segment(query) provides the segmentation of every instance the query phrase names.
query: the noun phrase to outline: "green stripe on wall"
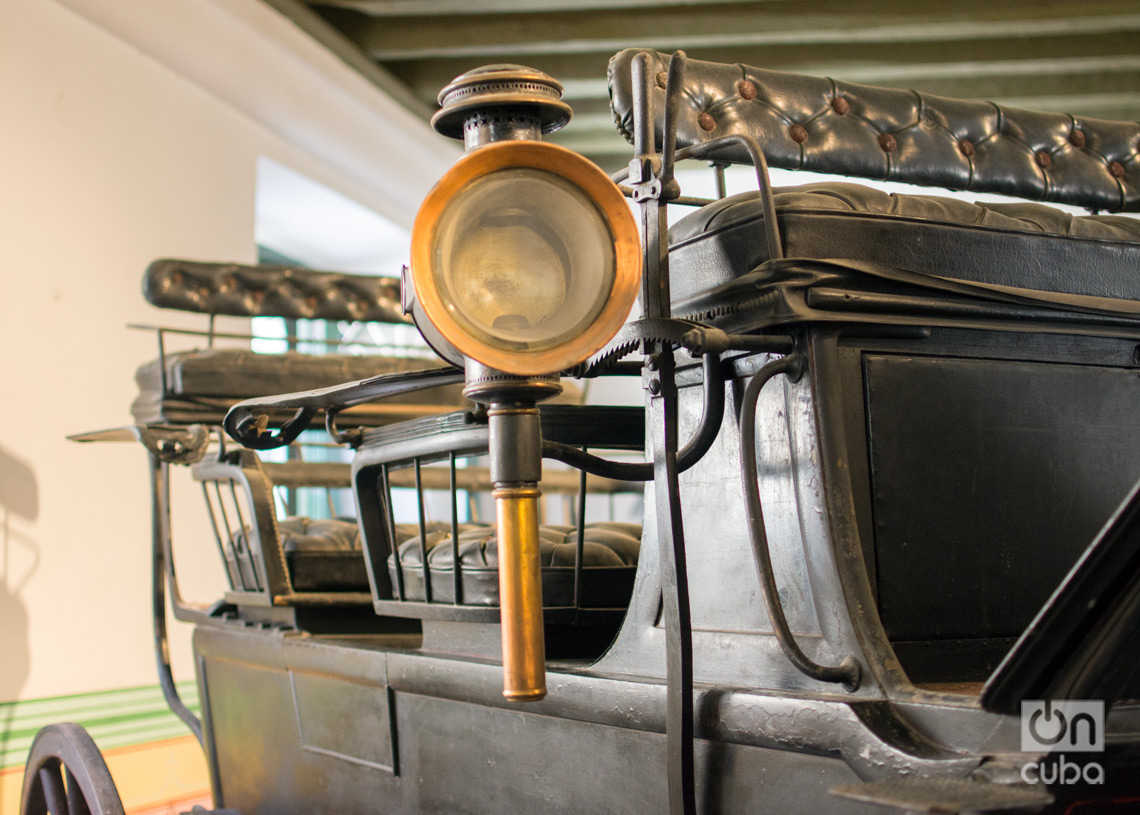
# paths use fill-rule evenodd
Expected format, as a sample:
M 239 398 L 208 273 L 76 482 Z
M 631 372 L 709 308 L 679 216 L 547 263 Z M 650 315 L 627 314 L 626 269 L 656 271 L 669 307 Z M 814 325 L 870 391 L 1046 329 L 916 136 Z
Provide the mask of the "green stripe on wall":
M 60 722 L 76 722 L 85 727 L 101 750 L 157 741 L 189 735 L 191 731 L 167 707 L 159 686 L 155 685 L 93 693 L 0 703 L 0 769 L 24 764 L 35 734 L 44 726 Z M 200 715 L 196 684 L 191 680 L 177 683 L 179 694 L 187 705 L 196 715 Z

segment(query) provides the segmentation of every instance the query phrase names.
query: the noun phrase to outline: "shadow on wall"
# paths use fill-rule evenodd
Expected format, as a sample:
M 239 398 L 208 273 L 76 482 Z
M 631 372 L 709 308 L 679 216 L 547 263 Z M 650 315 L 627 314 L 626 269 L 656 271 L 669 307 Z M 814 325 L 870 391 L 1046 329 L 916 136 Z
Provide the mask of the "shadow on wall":
M 41 557 L 38 544 L 14 526 L 13 520 L 35 521 L 39 512 L 38 489 L 33 469 L 0 446 L 0 655 L 0 702 L 17 700 L 29 673 L 28 615 L 19 593 L 38 568 Z M 0 754 L 5 753 L 12 728 L 13 706 L 6 706 L 7 716 L 0 712 Z

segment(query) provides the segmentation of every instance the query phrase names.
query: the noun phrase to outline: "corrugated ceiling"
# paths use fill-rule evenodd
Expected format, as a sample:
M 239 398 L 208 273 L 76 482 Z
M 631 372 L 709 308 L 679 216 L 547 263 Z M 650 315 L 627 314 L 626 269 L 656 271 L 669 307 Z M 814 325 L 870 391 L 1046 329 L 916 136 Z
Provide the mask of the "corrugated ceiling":
M 1140 120 L 1140 4 L 1135 0 L 1090 0 L 1060 4 L 1035 0 L 911 0 L 905 3 L 861 3 L 848 0 L 766 0 L 762 2 L 655 0 L 389 0 L 266 0 L 404 105 L 426 118 L 435 110 L 438 89 L 462 72 L 487 63 L 520 63 L 545 71 L 562 82 L 576 117 L 565 130 L 551 139 L 582 152 L 610 170 L 628 160 L 629 148 L 616 133 L 610 118 L 605 77 L 608 58 L 623 47 L 645 46 L 667 51 L 682 48 L 693 58 L 828 76 L 853 82 L 910 88 L 939 95 L 987 99 L 1008 105 L 1111 119 Z

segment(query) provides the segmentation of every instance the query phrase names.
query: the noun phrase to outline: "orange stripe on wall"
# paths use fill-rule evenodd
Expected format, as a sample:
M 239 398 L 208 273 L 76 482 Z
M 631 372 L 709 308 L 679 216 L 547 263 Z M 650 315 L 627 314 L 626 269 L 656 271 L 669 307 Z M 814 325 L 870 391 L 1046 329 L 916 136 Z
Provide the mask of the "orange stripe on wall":
M 126 815 L 177 815 L 181 813 L 190 811 L 195 805 L 208 809 L 212 809 L 212 799 L 209 790 L 201 790 L 196 794 L 174 800 L 165 800 L 149 806 L 126 810 Z
M 115 748 L 103 753 L 128 815 L 161 815 L 189 810 L 195 803 L 210 808 L 208 773 L 203 753 L 195 738 L 189 735 L 179 738 Z M 17 815 L 24 776 L 23 767 L 11 767 L 0 771 L 0 815 Z

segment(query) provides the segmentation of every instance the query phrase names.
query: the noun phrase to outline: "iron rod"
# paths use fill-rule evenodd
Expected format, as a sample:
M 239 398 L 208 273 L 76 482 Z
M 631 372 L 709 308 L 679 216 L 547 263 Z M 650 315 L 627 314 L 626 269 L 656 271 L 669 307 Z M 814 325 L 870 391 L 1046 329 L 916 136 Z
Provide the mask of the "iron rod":
M 758 397 L 764 386 L 776 376 L 781 374 L 794 378 L 802 371 L 803 359 L 799 353 L 793 353 L 769 363 L 750 379 L 741 400 L 740 441 L 740 461 L 749 533 L 755 563 L 769 620 L 778 642 L 787 657 L 800 672 L 819 681 L 843 684 L 851 689 L 857 688 L 860 680 L 860 666 L 852 655 L 845 656 L 838 666 L 824 666 L 810 659 L 798 645 L 787 621 L 779 595 L 771 559 L 759 492 L 757 454 L 755 434 Z
M 395 565 L 395 572 L 397 588 L 397 599 L 405 601 L 404 573 L 395 531 L 394 510 L 392 500 L 389 465 L 385 464 L 381 466 L 383 497 L 386 514 L 389 546 Z
M 421 566 L 424 584 L 424 594 L 425 602 L 432 603 L 432 595 L 430 581 L 430 572 L 428 566 L 427 536 L 425 514 L 424 495 L 421 478 L 421 459 L 417 456 L 414 460 L 415 485 L 417 500 L 419 534 L 420 538 Z
M 238 574 L 241 586 L 241 590 L 246 591 L 250 590 L 246 583 L 244 575 L 241 570 L 240 565 L 240 554 L 237 550 L 237 539 L 234 532 L 231 527 L 225 507 L 225 504 L 220 487 L 220 482 L 216 480 L 213 483 L 218 503 L 218 509 L 222 519 L 225 530 L 226 538 L 235 552 L 235 557 L 237 558 Z M 246 541 L 245 549 L 248 553 L 248 541 Z
M 232 553 L 232 541 L 228 542 L 231 548 L 228 554 L 219 531 L 213 505 L 206 483 L 202 481 L 201 486 L 207 506 L 208 514 L 219 552 L 226 567 L 227 579 L 232 590 L 236 590 L 238 586 L 235 580 L 235 576 L 237 571 L 236 554 Z
M 453 602 L 457 605 L 463 604 L 462 593 L 462 573 L 459 555 L 458 530 L 458 518 L 456 474 L 456 455 L 453 450 L 449 455 L 449 463 L 451 514 L 451 527 L 453 574 Z
M 152 499 L 152 603 L 153 637 L 158 675 L 164 698 L 168 706 L 189 728 L 200 744 L 203 744 L 202 724 L 198 717 L 189 710 L 181 699 L 173 678 L 166 621 L 166 606 L 167 554 L 170 530 L 169 505 L 169 465 L 152 454 L 149 458 Z
M 576 539 L 574 585 L 574 608 L 581 608 L 582 574 L 584 550 L 584 535 L 587 486 L 587 472 L 582 469 L 579 473 L 579 484 L 576 525 Z M 587 454 L 587 448 L 583 445 L 582 452 Z

